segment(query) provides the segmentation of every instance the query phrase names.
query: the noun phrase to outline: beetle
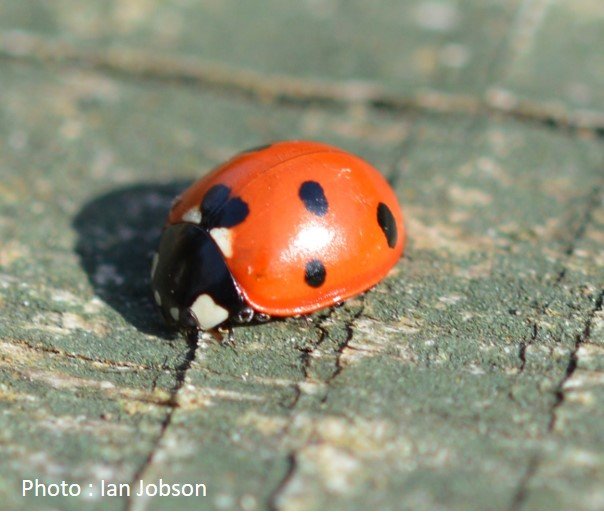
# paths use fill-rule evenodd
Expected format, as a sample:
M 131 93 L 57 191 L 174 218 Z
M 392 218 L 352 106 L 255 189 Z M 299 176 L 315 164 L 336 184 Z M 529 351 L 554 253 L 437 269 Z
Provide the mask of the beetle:
M 220 325 L 265 321 L 270 318 L 304 315 L 339 303 L 371 288 L 387 274 L 403 253 L 406 237 L 402 212 L 395 194 L 383 176 L 371 165 L 357 156 L 327 144 L 307 141 L 288 141 L 274 143 L 242 152 L 193 184 L 174 201 L 160 239 L 159 250 L 154 256 L 151 275 L 154 298 L 167 322 L 178 327 L 208 330 Z

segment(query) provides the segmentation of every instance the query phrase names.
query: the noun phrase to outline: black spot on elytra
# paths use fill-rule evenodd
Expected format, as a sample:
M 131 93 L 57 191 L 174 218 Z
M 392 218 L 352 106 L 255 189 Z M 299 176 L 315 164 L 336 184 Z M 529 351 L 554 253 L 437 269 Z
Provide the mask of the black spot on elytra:
M 200 207 L 202 215 L 202 227 L 209 229 L 219 227 L 223 227 L 230 228 L 239 224 L 245 220 L 249 213 L 249 207 L 240 197 L 230 198 L 231 189 L 225 185 L 221 184 L 217 184 L 209 189 L 203 199 Z
M 209 189 L 202 200 L 201 206 L 201 210 L 204 214 L 209 216 L 219 212 L 226 203 L 230 194 L 231 189 L 222 184 L 217 184 Z
M 391 211 L 388 206 L 380 202 L 377 208 L 377 221 L 386 238 L 389 247 L 394 248 L 397 242 L 398 233 L 395 219 Z
M 305 181 L 300 187 L 298 194 L 308 211 L 319 216 L 324 216 L 328 210 L 328 202 L 326 198 L 322 187 L 318 182 L 312 181 Z
M 310 286 L 316 288 L 321 286 L 325 281 L 326 276 L 326 272 L 325 267 L 321 261 L 317 259 L 314 259 L 306 263 L 305 270 L 305 282 Z

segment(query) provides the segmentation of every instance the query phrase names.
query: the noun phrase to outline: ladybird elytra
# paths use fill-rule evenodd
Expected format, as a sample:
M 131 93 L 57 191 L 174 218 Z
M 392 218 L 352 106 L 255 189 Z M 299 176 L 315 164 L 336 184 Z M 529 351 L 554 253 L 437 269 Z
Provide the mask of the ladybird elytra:
M 215 169 L 188 188 L 173 205 L 161 237 L 158 254 L 153 260 L 152 283 L 155 299 L 167 321 L 178 326 L 207 329 L 232 322 L 249 322 L 255 313 L 263 321 L 270 317 L 285 317 L 306 314 L 335 304 L 368 290 L 384 277 L 401 256 L 406 238 L 402 212 L 395 194 L 383 176 L 372 166 L 360 158 L 330 145 L 305 140 L 275 143 L 245 151 Z

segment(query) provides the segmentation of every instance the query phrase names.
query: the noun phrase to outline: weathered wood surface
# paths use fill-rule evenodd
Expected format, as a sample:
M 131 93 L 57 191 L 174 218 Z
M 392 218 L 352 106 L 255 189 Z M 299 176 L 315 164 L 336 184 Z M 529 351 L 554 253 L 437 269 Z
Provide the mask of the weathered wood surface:
M 599 0 L 308 2 L 12 1 L 0 1 L 0 509 L 113 509 L 136 508 L 259 509 L 604 508 L 604 209 L 602 205 L 604 110 L 604 5 Z M 168 335 L 154 311 L 148 288 L 149 257 L 172 196 L 190 181 L 239 150 L 268 141 L 298 138 L 325 140 L 362 155 L 386 173 L 399 194 L 408 220 L 409 244 L 406 255 L 388 279 L 366 295 L 308 321 L 294 320 L 235 330 L 232 347 L 210 342 L 194 351 L 183 338 Z M 156 481 L 160 477 L 171 483 L 205 482 L 206 497 L 101 497 L 87 488 L 106 482 Z M 21 480 L 37 478 L 47 483 L 65 481 L 82 484 L 83 497 L 21 496 Z

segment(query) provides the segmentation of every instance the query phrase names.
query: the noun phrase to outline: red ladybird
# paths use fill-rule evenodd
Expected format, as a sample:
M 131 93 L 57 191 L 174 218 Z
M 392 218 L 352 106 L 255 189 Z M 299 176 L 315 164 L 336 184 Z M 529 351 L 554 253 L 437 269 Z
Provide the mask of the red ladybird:
M 241 153 L 192 185 L 173 204 L 153 263 L 152 282 L 155 299 L 167 321 L 180 326 L 208 329 L 224 323 L 264 320 L 271 316 L 287 317 L 305 314 L 330 306 L 367 290 L 379 282 L 399 259 L 406 241 L 401 210 L 394 192 L 378 171 L 358 157 L 326 144 L 301 141 L 275 143 Z

